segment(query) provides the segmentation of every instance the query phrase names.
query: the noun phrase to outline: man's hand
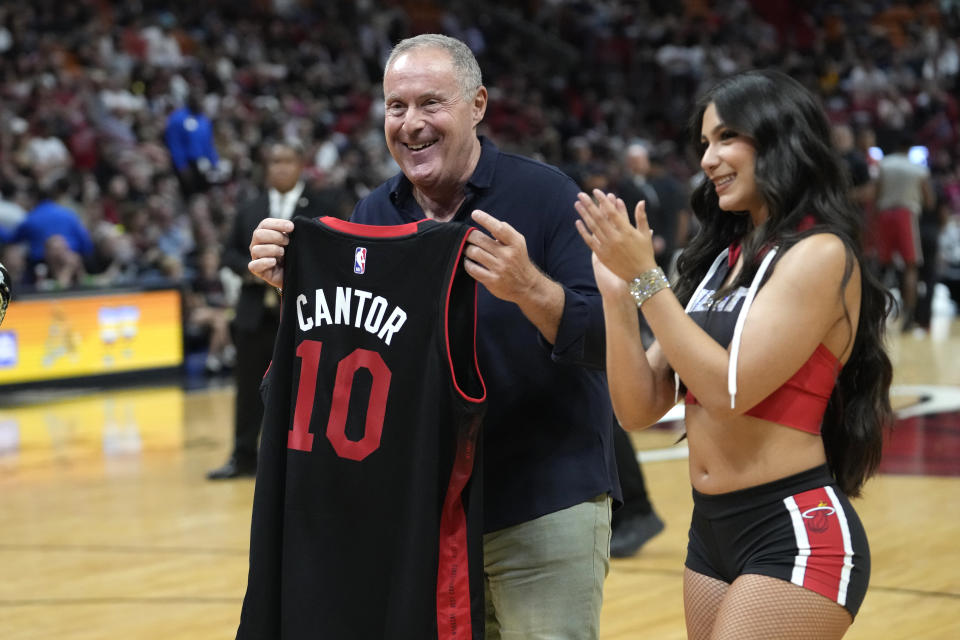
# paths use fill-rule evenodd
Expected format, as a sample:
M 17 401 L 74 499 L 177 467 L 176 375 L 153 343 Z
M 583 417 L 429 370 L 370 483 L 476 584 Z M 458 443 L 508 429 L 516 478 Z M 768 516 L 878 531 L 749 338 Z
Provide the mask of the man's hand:
M 510 225 L 480 210 L 476 210 L 471 214 L 474 221 L 492 234 L 492 238 L 480 232 L 473 232 L 468 237 L 468 246 L 465 252 L 464 268 L 469 275 L 486 287 L 491 294 L 500 299 L 515 303 L 549 343 L 555 342 L 564 307 L 565 295 L 563 288 L 542 272 L 529 258 L 524 236 Z
M 635 209 L 636 227 L 630 224 L 624 201 L 613 194 L 594 189 L 592 195 L 581 192 L 574 206 L 581 218 L 576 223 L 576 227 L 583 239 L 604 266 L 626 282 L 657 266 L 654 251 L 653 231 L 649 227 L 646 215 L 646 201 L 639 201 Z
M 545 277 L 529 259 L 524 236 L 507 223 L 499 220 L 480 210 L 472 212 L 472 220 L 492 234 L 492 238 L 482 233 L 475 232 L 470 234 L 467 240 L 469 245 L 465 252 L 465 269 L 469 275 L 481 283 L 497 298 L 519 304 L 531 295 L 539 280 Z
M 286 246 L 289 242 L 288 234 L 293 231 L 294 225 L 292 221 L 278 218 L 265 218 L 259 223 L 252 236 L 250 247 L 250 254 L 252 259 L 248 264 L 248 270 L 255 276 L 265 281 L 272 286 L 280 288 L 283 284 L 283 259 Z

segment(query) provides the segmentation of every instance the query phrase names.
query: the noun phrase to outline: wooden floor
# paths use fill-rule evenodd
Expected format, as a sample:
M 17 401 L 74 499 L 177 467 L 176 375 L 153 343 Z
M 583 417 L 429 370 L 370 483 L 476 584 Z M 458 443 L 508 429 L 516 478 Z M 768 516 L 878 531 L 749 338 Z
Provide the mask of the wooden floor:
M 186 393 L 177 388 L 26 398 L 21 406 L 0 407 L 0 640 L 110 640 L 233 639 L 246 578 L 252 481 L 205 482 L 204 471 L 222 462 L 228 453 L 232 415 L 231 387 Z M 902 473 L 883 473 L 868 484 L 865 497 L 855 503 L 869 533 L 873 556 L 871 587 L 848 639 L 960 639 L 960 418 L 960 325 L 954 323 L 946 341 L 901 337 L 891 347 L 898 390 L 894 403 L 907 415 L 922 414 L 904 421 L 886 465 Z M 601 631 L 603 640 L 684 638 L 681 596 L 681 573 L 691 502 L 685 461 L 673 445 L 674 435 L 663 427 L 635 436 L 653 501 L 667 528 L 634 558 L 614 561 L 606 585 Z M 924 421 L 924 405 L 937 419 Z

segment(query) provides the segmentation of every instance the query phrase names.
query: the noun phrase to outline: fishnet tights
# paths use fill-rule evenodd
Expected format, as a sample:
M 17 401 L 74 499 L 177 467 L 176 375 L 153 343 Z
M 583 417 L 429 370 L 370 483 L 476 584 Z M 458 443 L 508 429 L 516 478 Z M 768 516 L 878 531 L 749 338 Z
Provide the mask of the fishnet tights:
M 731 584 L 686 569 L 684 576 L 684 598 L 686 625 L 689 640 L 827 640 L 842 638 L 852 621 L 849 613 L 838 604 L 816 593 L 779 579 L 753 574 L 742 575 Z

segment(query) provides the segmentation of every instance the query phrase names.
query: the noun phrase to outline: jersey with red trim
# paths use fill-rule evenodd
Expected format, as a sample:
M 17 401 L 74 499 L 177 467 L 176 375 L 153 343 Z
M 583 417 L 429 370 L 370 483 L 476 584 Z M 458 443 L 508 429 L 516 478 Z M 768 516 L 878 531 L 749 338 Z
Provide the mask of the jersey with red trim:
M 841 367 L 840 361 L 821 343 L 806 361 L 791 378 L 760 402 L 748 410 L 744 414 L 814 434 L 819 434 L 823 417 Z M 726 279 L 740 251 L 738 246 L 730 254 L 728 262 L 720 267 L 705 285 L 688 310 L 688 315 L 702 328 L 721 345 L 728 346 L 733 336 L 736 323 L 747 294 L 746 287 L 740 287 L 718 300 L 714 294 Z M 688 390 L 685 397 L 686 404 L 697 404 L 695 396 Z
M 269 372 L 264 382 L 265 413 L 253 508 L 248 582 L 237 638 L 298 640 L 310 638 L 479 640 L 483 635 L 482 531 L 479 432 L 486 397 L 475 354 L 476 284 L 464 271 L 462 255 L 470 226 L 429 220 L 391 227 L 371 227 L 330 218 L 297 220 L 286 251 L 281 323 Z

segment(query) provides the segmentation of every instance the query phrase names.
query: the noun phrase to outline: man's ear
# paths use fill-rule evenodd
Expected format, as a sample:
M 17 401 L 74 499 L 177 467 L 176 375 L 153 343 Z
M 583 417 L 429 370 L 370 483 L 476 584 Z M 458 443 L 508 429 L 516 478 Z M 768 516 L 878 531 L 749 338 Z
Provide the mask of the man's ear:
M 484 118 L 488 97 L 487 89 L 481 85 L 477 91 L 473 99 L 472 109 L 474 124 L 477 124 Z

